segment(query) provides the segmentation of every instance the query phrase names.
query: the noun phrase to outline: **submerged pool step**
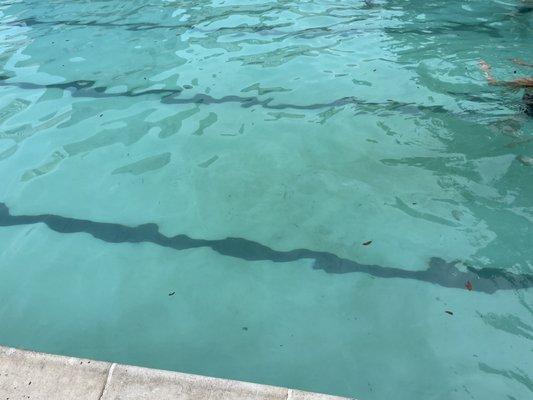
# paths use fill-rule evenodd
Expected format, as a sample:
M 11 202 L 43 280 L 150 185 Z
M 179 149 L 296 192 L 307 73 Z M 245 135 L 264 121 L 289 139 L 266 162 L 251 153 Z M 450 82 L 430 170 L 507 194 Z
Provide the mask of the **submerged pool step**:
M 0 398 L 68 400 L 76 399 L 83 400 L 110 400 L 114 399 L 129 400 L 194 400 L 199 399 L 226 400 L 258 399 L 281 400 L 343 400 L 338 397 L 283 388 L 230 380 L 123 365 L 119 364 L 39 353 L 0 346 Z

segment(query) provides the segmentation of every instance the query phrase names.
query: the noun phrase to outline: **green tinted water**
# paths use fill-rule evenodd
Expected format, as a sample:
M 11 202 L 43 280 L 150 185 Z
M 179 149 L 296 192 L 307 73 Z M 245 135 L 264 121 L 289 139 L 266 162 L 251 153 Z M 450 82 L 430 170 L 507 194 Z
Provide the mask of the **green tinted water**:
M 488 86 L 476 65 L 481 57 L 493 65 L 493 74 L 502 79 L 531 75 L 531 70 L 512 64 L 511 57 L 533 62 L 532 17 L 524 1 L 375 1 L 371 7 L 360 1 L 27 1 L 2 1 L 0 11 L 0 344 L 25 348 L 292 387 L 369 399 L 527 399 L 533 392 L 533 173 L 532 119 L 521 112 L 521 93 Z

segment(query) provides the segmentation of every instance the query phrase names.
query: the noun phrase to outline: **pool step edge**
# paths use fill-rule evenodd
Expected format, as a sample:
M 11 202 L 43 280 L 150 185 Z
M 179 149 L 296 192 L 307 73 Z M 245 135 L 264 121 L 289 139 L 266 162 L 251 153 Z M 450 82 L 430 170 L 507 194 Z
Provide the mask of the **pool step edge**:
M 346 398 L 258 384 L 140 367 L 35 352 L 0 346 L 0 395 L 5 398 L 46 399 L 69 400 L 73 399 L 86 400 L 149 400 L 194 400 L 198 399 L 229 400 L 253 399 L 278 400 L 346 400 Z

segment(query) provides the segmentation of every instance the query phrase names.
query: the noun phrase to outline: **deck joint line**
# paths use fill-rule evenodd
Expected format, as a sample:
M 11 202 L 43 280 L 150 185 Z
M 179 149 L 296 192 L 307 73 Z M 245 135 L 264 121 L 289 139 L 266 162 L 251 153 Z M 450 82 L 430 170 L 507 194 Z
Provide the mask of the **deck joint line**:
M 112 377 L 113 371 L 116 365 L 116 363 L 112 363 L 109 369 L 108 368 L 106 379 L 102 388 L 102 390 L 98 400 L 102 400 L 108 386 L 110 382 Z

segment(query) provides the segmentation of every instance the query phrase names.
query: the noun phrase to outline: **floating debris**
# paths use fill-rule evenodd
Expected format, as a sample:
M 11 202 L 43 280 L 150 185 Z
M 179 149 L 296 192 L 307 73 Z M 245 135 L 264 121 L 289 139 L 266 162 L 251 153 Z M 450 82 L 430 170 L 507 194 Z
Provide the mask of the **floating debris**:
M 452 311 L 447 310 L 444 312 L 450 315 L 454 315 Z
M 172 296 L 175 294 L 175 291 L 174 291 L 172 292 L 171 292 L 167 295 Z
M 362 245 L 367 246 L 371 244 L 372 242 L 372 240 L 368 240 L 370 241 L 363 242 Z

